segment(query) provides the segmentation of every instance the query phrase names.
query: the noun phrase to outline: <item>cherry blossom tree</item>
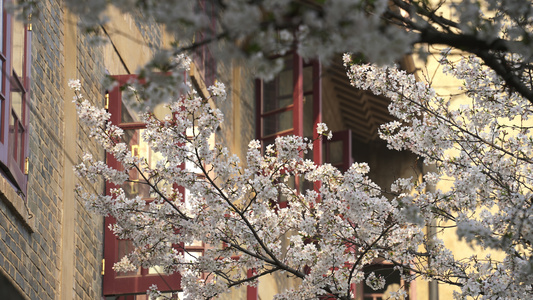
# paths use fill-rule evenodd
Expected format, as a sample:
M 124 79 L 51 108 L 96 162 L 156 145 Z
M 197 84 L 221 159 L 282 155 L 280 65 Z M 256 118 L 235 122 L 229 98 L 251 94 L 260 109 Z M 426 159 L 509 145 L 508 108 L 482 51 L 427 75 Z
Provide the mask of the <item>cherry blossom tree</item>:
M 381 189 L 367 178 L 368 167 L 365 163 L 355 164 L 344 174 L 329 164 L 318 166 L 302 157 L 312 146 L 312 140 L 295 136 L 280 137 L 262 153 L 259 141 L 251 141 L 245 162 L 241 162 L 224 147 L 209 145 L 209 138 L 224 120 L 221 112 L 210 107 L 208 99 L 203 99 L 192 90 L 169 105 L 172 114 L 161 120 L 149 113 L 142 116 L 146 126 L 143 137 L 153 151 L 159 152 L 163 158 L 154 166 L 150 166 L 141 158 L 135 157 L 122 140 L 123 130 L 109 122 L 109 113 L 93 106 L 79 94 L 79 80 L 69 84 L 77 93 L 76 100 L 80 119 L 98 142 L 122 164 L 123 170 L 114 169 L 86 154 L 76 169 L 77 174 L 95 183 L 100 177 L 119 186 L 129 179 L 129 170 L 136 169 L 156 197 L 149 205 L 142 197 L 128 198 L 121 188 L 114 189 L 110 195 L 87 194 L 80 187 L 79 194 L 87 200 L 87 208 L 96 213 L 114 217 L 118 222 L 111 228 L 119 238 L 132 240 L 136 249 L 114 266 L 116 271 L 129 271 L 141 266 L 159 266 L 169 273 L 178 272 L 182 273 L 182 285 L 187 299 L 208 299 L 224 293 L 234 286 L 255 285 L 261 276 L 281 272 L 302 280 L 298 288 L 280 292 L 277 299 L 304 299 L 327 295 L 341 299 L 351 299 L 351 285 L 366 279 L 362 268 L 379 257 L 397 262 L 400 269 L 416 258 L 416 247 L 425 241 L 421 226 L 408 221 L 398 201 L 384 197 Z M 320 189 L 300 192 L 288 185 L 290 177 L 299 177 L 311 182 L 320 182 Z M 210 246 L 201 257 L 191 260 L 184 245 L 200 240 Z M 385 279 L 372 273 L 366 278 L 367 283 L 377 289 L 383 287 Z M 221 83 L 209 88 L 212 97 L 222 100 L 226 95 Z M 326 124 L 320 124 L 316 130 L 324 137 L 330 136 Z M 146 84 L 129 90 L 137 96 L 140 88 L 148 88 Z M 178 187 L 189 187 L 185 200 Z M 287 199 L 287 208 L 279 205 L 280 197 Z M 248 270 L 253 270 L 253 276 L 248 276 Z M 152 295 L 159 295 L 154 287 Z M 404 270 L 410 279 L 409 269 Z M 398 297 L 406 292 L 399 291 Z
M 532 111 L 530 102 L 517 92 L 504 85 L 501 77 L 475 57 L 467 57 L 452 63 L 444 52 L 441 63 L 449 74 L 464 81 L 463 91 L 471 99 L 455 109 L 448 99 L 438 97 L 430 86 L 395 68 L 353 63 L 350 54 L 344 57 L 350 80 L 356 87 L 384 95 L 392 100 L 389 110 L 398 120 L 382 126 L 380 134 L 394 150 L 408 149 L 436 167 L 436 172 L 424 174 L 423 180 L 400 178 L 390 187 L 379 187 L 366 176 L 369 170 L 365 163 L 355 163 L 345 174 L 328 164 L 317 166 L 302 155 L 312 148 L 312 140 L 295 136 L 280 137 L 263 151 L 259 141 L 250 141 L 246 160 L 242 162 L 221 145 L 209 145 L 209 138 L 223 121 L 223 116 L 190 88 L 188 94 L 169 104 L 172 114 L 161 120 L 148 113 L 142 117 L 147 126 L 142 138 L 163 157 L 154 167 L 132 154 L 121 140 L 123 130 L 108 122 L 109 114 L 78 96 L 78 111 L 81 121 L 90 128 L 94 138 L 124 166 L 124 170 L 115 170 L 87 155 L 76 169 L 79 175 L 93 181 L 101 178 L 118 185 L 128 180 L 128 170 L 137 169 L 156 196 L 154 201 L 148 204 L 140 197 L 128 198 L 120 187 L 108 195 L 82 194 L 90 211 L 116 218 L 117 222 L 112 228 L 119 238 L 133 240 L 136 249 L 114 266 L 117 271 L 127 271 L 140 266 L 161 266 L 167 273 L 180 272 L 186 297 L 190 299 L 208 299 L 224 293 L 235 286 L 256 284 L 261 276 L 281 272 L 302 280 L 297 288 L 279 292 L 277 299 L 312 299 L 322 296 L 351 299 L 350 285 L 364 281 L 372 288 L 381 289 L 386 280 L 375 273 L 363 274 L 363 267 L 380 258 L 393 263 L 407 283 L 417 278 L 439 281 L 459 287 L 456 297 L 526 299 L 532 295 L 531 232 L 531 156 L 533 148 L 528 120 Z M 430 224 L 438 228 L 455 227 L 459 238 L 499 253 L 501 258 L 472 256 L 458 260 L 437 236 L 424 233 L 424 227 Z M 198 240 L 213 246 L 195 260 L 187 259 L 185 245 Z M 302 191 L 291 188 L 287 182 L 293 176 L 318 184 L 319 188 Z M 444 177 L 453 179 L 453 188 L 445 191 L 427 189 Z M 225 99 L 224 86 L 219 83 L 209 89 L 213 98 Z M 317 129 L 323 139 L 329 135 L 326 124 L 320 124 Z M 190 190 L 185 201 L 177 186 L 186 186 Z M 391 296 L 399 299 L 406 294 L 405 287 Z M 130 89 L 134 95 L 141 95 L 139 89 L 150 87 L 146 85 Z M 287 207 L 278 206 L 280 197 L 287 199 Z M 73 81 L 71 86 L 79 92 L 79 82 Z M 158 295 L 155 287 L 151 295 Z
M 271 78 L 281 67 L 281 63 L 268 58 L 294 50 L 305 58 L 318 58 L 324 62 L 340 52 L 355 53 L 344 57 L 352 85 L 392 99 L 389 110 L 398 120 L 382 126 L 379 133 L 392 149 L 409 149 L 437 170 L 418 178 L 400 178 L 390 187 L 379 187 L 367 177 L 368 165 L 356 162 L 345 174 L 327 164 L 318 166 L 303 158 L 313 141 L 293 136 L 277 138 L 275 144 L 262 149 L 258 141 L 251 141 L 243 162 L 224 147 L 207 142 L 224 118 L 188 86 L 165 85 L 173 115 L 160 120 L 150 113 L 142 117 L 147 126 L 142 138 L 163 157 L 155 167 L 132 155 L 121 139 L 124 132 L 110 121 L 107 111 L 91 106 L 79 93 L 77 97 L 79 119 L 91 128 L 91 135 L 124 166 L 124 170 L 115 170 L 87 154 L 76 168 L 79 175 L 93 181 L 101 178 L 118 185 L 128 180 L 128 170 L 136 169 L 156 196 L 150 204 L 139 198 L 128 198 L 119 187 L 110 195 L 83 194 L 90 211 L 117 218 L 113 230 L 119 238 L 133 240 L 136 249 L 114 267 L 125 272 L 137 266 L 162 266 L 166 272 L 181 272 L 186 298 L 209 299 L 240 285 L 255 285 L 261 276 L 280 272 L 301 280 L 299 286 L 276 295 L 277 299 L 315 299 L 321 296 L 350 299 L 350 285 L 364 281 L 376 290 L 386 284 L 382 276 L 362 273 L 363 267 L 378 258 L 392 262 L 407 282 L 417 278 L 435 280 L 457 286 L 456 298 L 527 299 L 532 297 L 532 155 L 531 120 L 533 97 L 531 76 L 532 4 L 527 1 L 414 1 L 392 0 L 355 1 L 347 0 L 207 1 L 215 12 L 217 28 L 205 40 L 193 42 L 196 32 L 209 30 L 209 15 L 190 0 L 109 0 L 65 1 L 69 8 L 81 16 L 81 26 L 98 37 L 98 28 L 105 25 L 107 5 L 114 5 L 126 13 L 142 13 L 180 39 L 173 49 L 162 49 L 154 59 L 161 69 L 179 78 L 184 61 L 172 57 L 209 43 L 220 59 L 244 59 L 262 78 Z M 424 54 L 424 45 L 444 44 L 472 55 L 453 62 L 445 51 L 440 62 L 447 73 L 464 82 L 462 89 L 469 100 L 456 108 L 449 99 L 438 96 L 431 87 L 392 67 L 383 67 L 415 49 Z M 501 255 L 457 259 L 437 236 L 426 234 L 423 227 L 431 224 L 438 228 L 455 227 L 459 238 Z M 161 83 L 149 82 L 130 91 L 146 105 L 156 100 L 150 91 L 160 90 Z M 213 246 L 195 260 L 187 259 L 182 245 L 198 240 Z M 289 187 L 288 181 L 295 176 L 316 184 L 317 189 L 301 191 Z M 446 177 L 453 187 L 444 191 L 427 188 Z M 211 96 L 221 100 L 226 96 L 220 83 L 210 88 Z M 186 202 L 176 185 L 190 187 Z M 323 123 L 317 129 L 324 139 L 329 133 Z M 29 12 L 34 1 L 22 1 L 22 7 Z M 287 208 L 277 205 L 280 196 L 287 200 Z M 79 83 L 73 80 L 72 87 L 79 92 Z M 391 296 L 401 298 L 405 289 Z M 361 60 L 379 65 L 353 63 Z
M 503 79 L 476 57 L 466 56 L 455 62 L 450 61 L 446 49 L 440 62 L 444 67 L 444 71 L 463 82 L 461 89 L 468 98 L 459 105 L 451 105 L 451 98 L 439 97 L 431 87 L 415 80 L 414 76 L 390 67 L 354 64 L 348 54 L 344 58 L 350 80 L 354 86 L 390 97 L 392 101 L 388 111 L 399 120 L 382 125 L 379 136 L 387 141 L 390 148 L 398 150 L 407 149 L 423 158 L 425 163 L 435 165 L 437 172 L 424 174 L 424 182 L 418 184 L 400 179 L 402 184 L 397 201 L 415 210 L 415 214 L 426 224 L 436 221 L 437 229 L 455 228 L 459 238 L 486 250 L 491 249 L 485 257 L 472 256 L 457 261 L 436 237 L 427 237 L 435 243 L 424 243 L 424 250 L 417 253 L 432 260 L 432 267 L 424 267 L 415 262 L 414 272 L 430 278 L 460 286 L 462 293 L 456 293 L 456 298 L 463 298 L 467 296 L 494 299 L 526 299 L 531 297 L 532 270 L 531 215 L 532 209 L 531 158 L 533 147 L 531 135 L 532 104 L 515 90 L 505 85 Z M 443 178 L 450 180 L 452 187 L 447 191 L 425 189 L 428 184 L 434 184 Z M 397 191 L 399 187 L 393 186 L 391 191 Z M 491 254 L 500 254 L 497 260 Z

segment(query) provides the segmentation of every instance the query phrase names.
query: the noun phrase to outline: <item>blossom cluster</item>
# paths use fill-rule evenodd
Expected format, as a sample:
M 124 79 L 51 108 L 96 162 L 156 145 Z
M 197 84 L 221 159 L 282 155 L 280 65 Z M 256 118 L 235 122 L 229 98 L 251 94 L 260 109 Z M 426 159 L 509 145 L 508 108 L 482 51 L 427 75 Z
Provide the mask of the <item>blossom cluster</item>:
M 80 120 L 90 128 L 90 135 L 122 164 L 123 170 L 114 170 L 86 155 L 76 170 L 78 174 L 93 181 L 101 178 L 117 184 L 127 180 L 131 170 L 141 174 L 156 200 L 140 209 L 143 199 L 129 197 L 120 189 L 111 195 L 87 195 L 89 208 L 96 212 L 117 217 L 117 225 L 113 229 L 120 236 L 134 241 L 136 248 L 121 265 L 161 265 L 169 272 L 182 272 L 186 295 L 191 298 L 210 297 L 245 282 L 245 275 L 233 270 L 252 268 L 262 275 L 277 269 L 303 279 L 299 287 L 277 296 L 281 299 L 310 298 L 329 293 L 349 297 L 348 285 L 365 280 L 359 269 L 377 257 L 385 258 L 424 278 L 456 283 L 463 288 L 458 297 L 531 298 L 531 243 L 532 239 L 531 200 L 532 142 L 530 128 L 531 105 L 520 96 L 531 92 L 531 82 L 527 82 L 533 57 L 532 38 L 533 9 L 530 1 L 438 1 L 437 5 L 426 1 L 385 0 L 277 1 L 207 1 L 202 8 L 188 0 L 135 1 L 131 0 L 65 0 L 69 10 L 80 15 L 81 32 L 94 33 L 108 20 L 107 7 L 112 4 L 123 13 L 142 14 L 181 39 L 170 49 L 159 49 L 145 69 L 147 84 L 133 83 L 126 92 L 140 112 L 164 101 L 174 115 L 159 119 L 148 113 L 142 117 L 147 126 L 142 137 L 161 158 L 154 166 L 133 155 L 124 140 L 122 129 L 109 122 L 109 113 L 83 99 L 80 80 L 69 81 L 68 85 L 74 89 Z M 463 92 L 472 101 L 458 108 L 410 75 L 393 68 L 351 64 L 349 56 L 345 57 L 351 82 L 360 88 L 384 95 L 392 100 L 389 110 L 398 120 L 381 126 L 380 135 L 392 149 L 408 149 L 436 166 L 437 172 L 424 175 L 424 182 L 399 178 L 390 189 L 391 200 L 383 195 L 388 189 L 377 186 L 367 178 L 367 165 L 355 164 L 344 175 L 330 165 L 316 166 L 300 154 L 311 149 L 311 141 L 298 137 L 279 137 L 273 145 L 262 145 L 257 141 L 250 142 L 245 166 L 223 146 L 209 144 L 209 140 L 223 120 L 221 112 L 212 108 L 187 85 L 182 75 L 190 62 L 181 52 L 210 44 L 217 56 L 227 61 L 245 59 L 261 78 L 271 78 L 282 69 L 282 59 L 271 60 L 292 51 L 305 58 L 326 61 L 338 52 L 349 51 L 360 54 L 363 60 L 381 64 L 398 60 L 418 42 L 448 43 L 480 54 L 505 80 L 498 76 L 479 60 L 470 57 L 456 63 L 444 57 L 441 61 L 446 72 L 464 81 Z M 421 226 L 434 222 L 453 222 L 461 239 L 506 253 L 506 259 L 499 261 L 493 259 L 456 261 L 442 244 L 430 236 L 423 236 Z M 227 246 L 210 250 L 193 264 L 168 245 L 192 242 L 196 239 L 215 246 L 221 243 Z M 447 191 L 425 189 L 445 177 L 453 179 L 453 188 Z M 223 85 L 219 83 L 207 90 L 218 99 L 227 97 Z M 321 187 L 304 191 L 298 183 L 305 180 Z M 38 1 L 19 1 L 25 13 Z M 172 72 L 171 78 L 150 73 L 154 69 Z M 197 276 L 199 272 L 219 275 L 200 281 Z M 173 186 L 188 187 L 187 200 L 182 202 L 183 193 Z M 331 136 L 321 123 L 317 129 L 319 136 Z M 291 240 L 290 249 L 283 249 L 283 240 Z M 280 199 L 286 201 L 291 209 L 278 205 Z M 420 245 L 427 251 L 421 256 L 416 247 Z M 200 42 L 197 38 L 199 32 L 208 33 Z M 379 281 L 367 277 L 367 281 L 375 286 Z M 303 269 L 313 263 L 309 274 Z M 230 258 L 240 254 L 240 260 Z
M 395 68 L 353 64 L 348 54 L 344 58 L 352 85 L 392 99 L 388 110 L 397 120 L 381 126 L 380 135 L 394 149 L 408 149 L 435 166 L 435 172 L 425 174 L 421 183 L 414 178 L 398 178 L 389 189 L 377 185 L 368 178 L 368 164 L 355 162 L 344 174 L 329 164 L 317 165 L 304 158 L 304 153 L 312 149 L 313 141 L 299 136 L 281 136 L 270 146 L 254 140 L 249 143 L 246 159 L 243 163 L 226 148 L 209 142 L 224 119 L 222 113 L 187 85 L 186 93 L 167 104 L 172 114 L 160 119 L 151 113 L 141 114 L 146 126 L 141 138 L 159 158 L 153 165 L 134 155 L 122 140 L 124 131 L 109 122 L 109 113 L 78 96 L 77 104 L 80 121 L 90 127 L 91 136 L 122 164 L 122 170 L 114 170 L 87 154 L 76 168 L 78 174 L 92 181 L 102 178 L 119 186 L 108 195 L 83 194 L 91 211 L 116 218 L 117 222 L 110 228 L 120 239 L 130 239 L 135 247 L 115 268 L 124 271 L 137 267 L 159 267 L 169 273 L 181 272 L 185 298 L 200 299 L 213 297 L 243 284 L 255 286 L 258 279 L 249 279 L 246 270 L 253 269 L 259 277 L 276 272 L 284 272 L 301 279 L 300 285 L 276 295 L 277 299 L 317 298 L 328 294 L 349 299 L 351 284 L 365 281 L 371 287 L 381 289 L 384 280 L 375 274 L 365 274 L 360 270 L 381 258 L 396 265 L 406 281 L 421 278 L 457 283 L 461 288 L 456 297 L 478 297 L 483 295 L 514 299 L 527 298 L 531 293 L 532 274 L 529 257 L 533 240 L 531 215 L 533 141 L 530 137 L 531 104 L 503 85 L 501 79 L 475 58 L 469 57 L 454 63 L 445 57 L 441 61 L 448 73 L 464 81 L 463 91 L 470 101 L 458 106 L 451 105 L 451 99 L 440 98 L 429 85 L 417 82 L 413 76 Z M 504 254 L 504 259 L 470 257 L 458 260 L 437 236 L 423 231 L 424 226 L 430 224 L 442 233 L 452 223 L 460 239 L 487 249 L 494 249 Z M 131 169 L 141 175 L 153 198 L 149 203 L 139 197 L 130 197 L 121 186 L 130 180 Z M 211 245 L 200 258 L 188 255 L 186 245 L 197 241 Z M 445 177 L 453 179 L 451 189 L 442 191 L 428 187 Z M 226 94 L 222 83 L 209 88 L 212 98 L 223 99 Z M 319 137 L 330 136 L 326 124 L 317 124 Z M 136 86 L 134 92 L 144 98 L 151 95 L 142 90 L 151 85 Z M 79 92 L 80 86 L 73 81 L 72 88 Z M 305 181 L 315 188 L 305 190 Z M 406 291 L 398 291 L 394 295 L 399 298 Z
M 304 58 L 327 61 L 337 54 L 348 51 L 359 54 L 367 61 L 382 64 L 399 60 L 404 54 L 412 52 L 412 43 L 448 44 L 453 47 L 462 47 L 472 51 L 477 47 L 486 50 L 506 51 L 519 56 L 502 59 L 498 66 L 506 68 L 505 64 L 527 66 L 533 57 L 528 41 L 532 38 L 532 4 L 526 1 L 508 1 L 488 0 L 482 3 L 474 1 L 444 1 L 438 4 L 424 5 L 412 1 L 394 0 L 394 5 L 385 0 L 363 1 L 339 0 L 327 1 L 311 4 L 293 0 L 269 1 L 209 1 L 205 6 L 186 0 L 133 1 L 129 0 L 100 0 L 86 1 L 66 0 L 65 4 L 69 10 L 80 15 L 80 26 L 93 35 L 92 40 L 103 43 L 104 38 L 98 36 L 98 27 L 109 21 L 108 6 L 114 6 L 123 13 L 142 14 L 146 22 L 154 22 L 181 39 L 171 47 L 157 54 L 150 65 L 182 65 L 182 60 L 171 58 L 165 62 L 161 53 L 176 54 L 209 44 L 219 58 L 225 60 L 245 58 L 248 64 L 256 68 L 258 74 L 266 78 L 272 78 L 275 73 L 281 70 L 280 64 L 271 62 L 271 57 L 282 55 L 294 50 Z M 18 4 L 23 15 L 40 8 L 35 1 L 22 1 Z M 208 33 L 199 41 L 196 37 L 199 32 Z M 450 32 L 454 33 L 452 39 L 447 36 Z M 515 74 L 520 78 L 526 74 Z M 427 54 L 420 46 L 420 52 Z
M 146 125 L 141 137 L 159 160 L 150 164 L 133 154 L 128 145 L 122 141 L 124 132 L 110 122 L 108 113 L 89 104 L 88 100 L 78 99 L 78 114 L 82 123 L 86 125 L 97 142 L 123 166 L 118 171 L 87 155 L 76 168 L 77 174 L 90 180 L 101 178 L 118 186 L 106 196 L 79 190 L 90 211 L 115 218 L 117 222 L 109 228 L 121 239 L 131 240 L 135 249 L 114 266 L 117 271 L 127 271 L 140 266 L 147 267 L 157 266 L 169 273 L 181 272 L 184 296 L 189 299 L 203 299 L 227 292 L 232 287 L 244 284 L 254 286 L 258 281 L 248 279 L 246 270 L 253 269 L 259 277 L 275 272 L 285 272 L 302 279 L 301 284 L 289 291 L 280 291 L 279 299 L 315 298 L 328 293 L 343 298 L 351 297 L 350 285 L 366 280 L 362 269 L 379 257 L 407 266 L 414 259 L 415 247 L 423 242 L 423 231 L 420 225 L 407 220 L 399 203 L 387 199 L 380 188 L 368 178 L 368 164 L 355 164 L 344 174 L 330 164 L 318 165 L 304 158 L 304 153 L 312 149 L 313 141 L 299 136 L 277 137 L 272 145 L 262 145 L 258 140 L 251 141 L 244 164 L 223 146 L 209 142 L 224 118 L 219 110 L 211 106 L 209 99 L 202 99 L 189 85 L 189 92 L 167 104 L 173 114 L 160 119 L 148 112 L 140 117 Z M 126 190 L 132 171 L 143 179 L 141 183 L 149 188 L 152 201 L 147 202 L 138 196 L 129 196 Z M 201 256 L 191 259 L 185 246 L 196 241 L 211 245 Z M 212 97 L 223 98 L 226 93 L 221 83 L 208 89 Z M 317 130 L 322 139 L 331 135 L 325 124 L 319 124 Z M 303 189 L 304 182 L 317 183 L 317 189 Z M 144 97 L 151 95 L 142 91 L 143 86 L 135 86 L 135 92 Z M 154 289 L 150 295 L 159 295 Z
M 457 237 L 486 250 L 491 249 L 503 255 L 504 259 L 479 259 L 475 256 L 458 261 L 434 236 L 428 236 L 425 245 L 429 259 L 427 266 L 420 264 L 410 270 L 430 279 L 457 282 L 461 289 L 458 298 L 483 296 L 511 299 L 531 298 L 533 277 L 530 266 L 533 237 L 530 232 L 532 221 L 533 206 L 530 200 L 533 195 L 532 169 L 533 141 L 530 130 L 531 118 L 533 113 L 532 104 L 504 84 L 502 78 L 475 57 L 465 57 L 455 62 L 450 59 L 446 50 L 440 61 L 446 73 L 464 82 L 460 89 L 461 99 L 439 97 L 429 85 L 416 81 L 413 75 L 392 67 L 379 67 L 371 64 L 361 65 L 352 63 L 350 54 L 345 55 L 344 60 L 352 85 L 392 99 L 388 109 L 397 120 L 381 126 L 380 136 L 387 141 L 390 148 L 399 150 L 408 149 L 423 158 L 425 163 L 433 165 L 436 171 L 425 175 L 426 182 L 415 182 L 410 179 L 400 179 L 390 188 L 397 193 L 396 200 L 412 210 L 408 215 L 417 215 L 428 223 L 433 221 L 439 232 L 445 232 L 445 228 L 456 227 Z M 446 190 L 425 189 L 428 185 L 438 183 L 439 178 L 446 178 L 452 187 Z
M 138 14 L 140 10 L 146 19 L 160 24 L 174 36 L 179 36 L 180 40 L 174 47 L 174 54 L 184 48 L 191 49 L 202 47 L 203 43 L 216 44 L 216 54 L 225 60 L 246 58 L 248 63 L 257 68 L 257 74 L 270 79 L 275 73 L 280 71 L 279 65 L 273 64 L 270 58 L 274 55 L 283 55 L 295 49 L 305 58 L 329 59 L 341 51 L 357 51 L 363 53 L 375 62 L 391 62 L 410 50 L 411 43 L 416 39 L 416 35 L 399 27 L 389 26 L 384 31 L 382 17 L 388 11 L 388 2 L 384 0 L 373 1 L 371 6 L 363 5 L 355 1 L 339 0 L 323 2 L 323 8 L 317 5 L 302 5 L 296 1 L 289 0 L 265 2 L 229 1 L 208 1 L 207 7 L 200 7 L 196 2 L 187 0 L 162 0 L 143 3 L 129 0 L 111 0 L 77 1 L 69 0 L 65 2 L 70 11 L 83 16 L 80 20 L 80 25 L 88 32 L 97 34 L 97 27 L 109 21 L 108 7 L 112 5 L 124 13 Z M 195 38 L 198 32 L 210 32 L 201 40 Z M 106 40 L 94 35 L 91 40 L 95 42 L 102 42 Z M 181 60 L 171 60 L 170 64 L 181 64 Z M 294 9 L 296 5 L 301 5 L 300 9 Z M 212 24 L 217 24 L 215 29 Z

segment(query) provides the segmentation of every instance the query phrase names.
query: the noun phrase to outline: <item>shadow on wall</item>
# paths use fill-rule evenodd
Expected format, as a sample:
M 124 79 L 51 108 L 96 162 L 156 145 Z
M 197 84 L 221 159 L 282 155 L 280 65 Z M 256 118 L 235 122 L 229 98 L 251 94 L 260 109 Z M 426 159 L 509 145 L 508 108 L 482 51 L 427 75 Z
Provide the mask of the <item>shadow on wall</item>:
M 371 141 L 366 143 L 353 139 L 352 154 L 355 162 L 364 162 L 368 163 L 370 170 L 369 177 L 379 186 L 388 190 L 393 182 L 399 178 L 407 178 L 412 176 L 416 180 L 421 173 L 421 165 L 422 161 L 418 159 L 416 155 L 408 151 L 398 151 L 388 149 L 385 141 Z
M 18 300 L 22 300 L 24 299 L 17 289 L 15 288 L 10 280 L 1 273 L 0 274 L 0 298 L 3 299 Z

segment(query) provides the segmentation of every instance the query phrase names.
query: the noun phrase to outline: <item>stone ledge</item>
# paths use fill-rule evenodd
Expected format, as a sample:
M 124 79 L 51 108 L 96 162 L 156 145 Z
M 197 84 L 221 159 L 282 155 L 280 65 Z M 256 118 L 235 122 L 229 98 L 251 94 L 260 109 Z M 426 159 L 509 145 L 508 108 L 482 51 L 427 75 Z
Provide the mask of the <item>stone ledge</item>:
M 24 199 L 19 195 L 15 189 L 4 177 L 0 175 L 0 197 L 1 201 L 4 201 L 7 205 L 13 212 L 23 223 L 27 227 L 31 233 L 35 232 L 35 218 L 26 204 Z

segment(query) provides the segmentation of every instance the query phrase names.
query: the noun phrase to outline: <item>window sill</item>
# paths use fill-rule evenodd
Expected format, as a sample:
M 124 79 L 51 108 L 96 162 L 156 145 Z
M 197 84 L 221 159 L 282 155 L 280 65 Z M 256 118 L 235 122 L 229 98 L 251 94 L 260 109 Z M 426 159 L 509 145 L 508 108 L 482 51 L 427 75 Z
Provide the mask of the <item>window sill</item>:
M 0 175 L 0 199 L 6 203 L 14 213 L 24 224 L 28 228 L 31 233 L 35 232 L 35 220 L 34 216 L 26 205 L 24 199 L 19 195 L 15 189 L 4 177 Z

